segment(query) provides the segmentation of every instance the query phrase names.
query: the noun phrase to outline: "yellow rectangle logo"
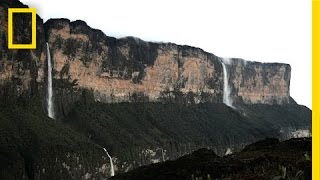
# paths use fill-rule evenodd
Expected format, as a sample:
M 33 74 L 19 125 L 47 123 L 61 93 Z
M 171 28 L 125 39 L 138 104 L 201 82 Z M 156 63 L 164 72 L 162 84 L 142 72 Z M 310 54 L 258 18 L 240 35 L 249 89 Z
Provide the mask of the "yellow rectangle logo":
M 8 49 L 36 49 L 36 9 L 34 8 L 8 8 Z M 13 30 L 13 24 L 14 26 L 13 17 L 13 13 L 31 13 L 32 15 L 32 40 L 31 44 L 13 44 L 13 35 L 14 37 Z

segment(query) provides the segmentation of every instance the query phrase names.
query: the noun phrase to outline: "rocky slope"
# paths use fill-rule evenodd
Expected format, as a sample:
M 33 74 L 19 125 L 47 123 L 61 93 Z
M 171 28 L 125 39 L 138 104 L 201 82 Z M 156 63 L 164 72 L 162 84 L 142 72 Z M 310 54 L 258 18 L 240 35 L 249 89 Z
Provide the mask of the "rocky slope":
M 137 179 L 142 180 L 147 179 L 160 180 L 165 179 L 180 180 L 191 179 L 189 180 L 201 179 L 205 180 L 216 179 L 232 179 L 236 180 L 241 179 L 274 179 L 272 180 L 288 179 L 311 180 L 311 139 L 292 139 L 284 142 L 280 142 L 276 139 L 266 139 L 247 146 L 240 152 L 222 157 L 217 156 L 212 150 L 202 149 L 196 151 L 189 155 L 184 156 L 174 161 L 168 161 L 163 163 L 159 163 L 148 166 L 141 167 L 124 174 L 120 174 L 110 179 L 115 180 L 123 180 L 128 179 L 133 180 Z
M 290 96 L 290 68 L 289 64 L 251 62 L 238 59 L 224 59 L 194 47 L 177 45 L 170 43 L 153 43 L 130 37 L 118 39 L 107 36 L 99 30 L 93 29 L 82 21 L 71 22 L 66 19 L 52 19 L 44 23 L 37 15 L 37 50 L 7 50 L 7 7 L 27 7 L 16 0 L 0 1 L 0 143 L 0 179 L 46 178 L 51 177 L 73 179 L 105 178 L 109 176 L 110 164 L 101 147 L 106 147 L 113 157 L 116 173 L 125 172 L 135 167 L 165 160 L 174 159 L 202 147 L 214 148 L 218 154 L 223 154 L 228 147 L 238 151 L 246 144 L 269 136 L 274 137 L 289 138 L 295 136 L 300 136 L 300 132 L 309 133 L 311 122 L 311 111 L 307 108 L 296 104 Z M 47 61 L 46 42 L 48 42 L 52 59 L 55 121 L 47 117 Z M 19 43 L 29 42 L 31 35 L 29 15 L 19 15 L 14 18 L 14 42 Z M 230 97 L 236 110 L 223 104 L 224 76 L 222 62 L 226 65 L 227 72 L 229 76 L 228 83 L 231 89 Z M 294 132 L 301 129 L 306 130 Z

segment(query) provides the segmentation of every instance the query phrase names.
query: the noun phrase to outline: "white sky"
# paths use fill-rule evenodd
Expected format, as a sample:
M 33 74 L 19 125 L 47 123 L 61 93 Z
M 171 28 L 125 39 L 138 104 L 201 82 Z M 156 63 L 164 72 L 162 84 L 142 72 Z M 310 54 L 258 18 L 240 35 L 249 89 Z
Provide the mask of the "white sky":
M 71 20 L 84 20 L 92 27 L 104 31 L 107 35 L 116 37 L 135 36 L 147 41 L 156 41 L 171 42 L 199 47 L 218 56 L 225 57 L 234 57 L 263 62 L 281 62 L 290 64 L 292 68 L 291 79 L 291 96 L 299 103 L 311 108 L 312 100 L 312 71 L 312 55 L 311 44 L 312 40 L 311 29 L 311 0 L 188 0 L 20 0 L 31 7 L 35 7 L 40 15 L 45 20 L 52 18 L 67 18 Z

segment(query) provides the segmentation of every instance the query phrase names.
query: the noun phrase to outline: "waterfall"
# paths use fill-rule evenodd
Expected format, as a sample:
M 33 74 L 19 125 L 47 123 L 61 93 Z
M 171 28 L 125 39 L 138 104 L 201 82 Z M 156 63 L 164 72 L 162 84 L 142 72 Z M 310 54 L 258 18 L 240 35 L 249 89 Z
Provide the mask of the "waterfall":
M 232 153 L 232 152 L 231 148 L 227 148 L 225 155 L 231 155 Z
M 108 152 L 104 147 L 103 149 L 106 153 L 109 158 L 111 169 L 110 168 L 110 173 L 111 177 L 115 175 L 113 161 L 112 162 L 112 158 L 109 154 Z
M 165 162 L 165 156 L 163 148 L 161 148 L 162 158 L 163 162 Z
M 229 60 L 227 59 L 223 59 L 225 60 L 221 61 L 223 68 L 223 78 L 224 82 L 223 89 L 223 103 L 230 107 L 234 107 L 232 105 L 232 100 L 230 96 L 231 92 L 231 89 L 229 85 L 229 79 L 228 72 L 226 66 L 226 62 L 227 64 Z
M 50 52 L 49 45 L 50 44 L 46 43 L 47 47 L 47 56 L 48 72 L 48 79 L 47 92 L 48 90 L 47 99 L 47 106 L 48 116 L 53 119 L 54 119 L 54 114 L 52 98 L 53 97 L 52 82 L 52 72 L 51 57 Z

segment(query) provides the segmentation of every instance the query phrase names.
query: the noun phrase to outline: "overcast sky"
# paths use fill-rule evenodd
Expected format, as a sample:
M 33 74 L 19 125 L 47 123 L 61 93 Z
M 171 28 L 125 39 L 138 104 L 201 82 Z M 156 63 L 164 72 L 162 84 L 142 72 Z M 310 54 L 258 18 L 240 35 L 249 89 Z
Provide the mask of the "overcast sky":
M 199 47 L 218 56 L 242 58 L 248 60 L 266 62 L 281 62 L 290 64 L 292 68 L 291 79 L 291 96 L 299 103 L 311 108 L 312 100 L 311 46 L 311 1 L 305 0 L 20 0 L 31 7 L 37 8 L 38 13 L 45 20 L 52 18 L 67 18 L 73 20 L 84 20 L 92 27 L 104 31 L 107 35 L 116 37 L 135 36 L 147 41 L 171 42 Z

